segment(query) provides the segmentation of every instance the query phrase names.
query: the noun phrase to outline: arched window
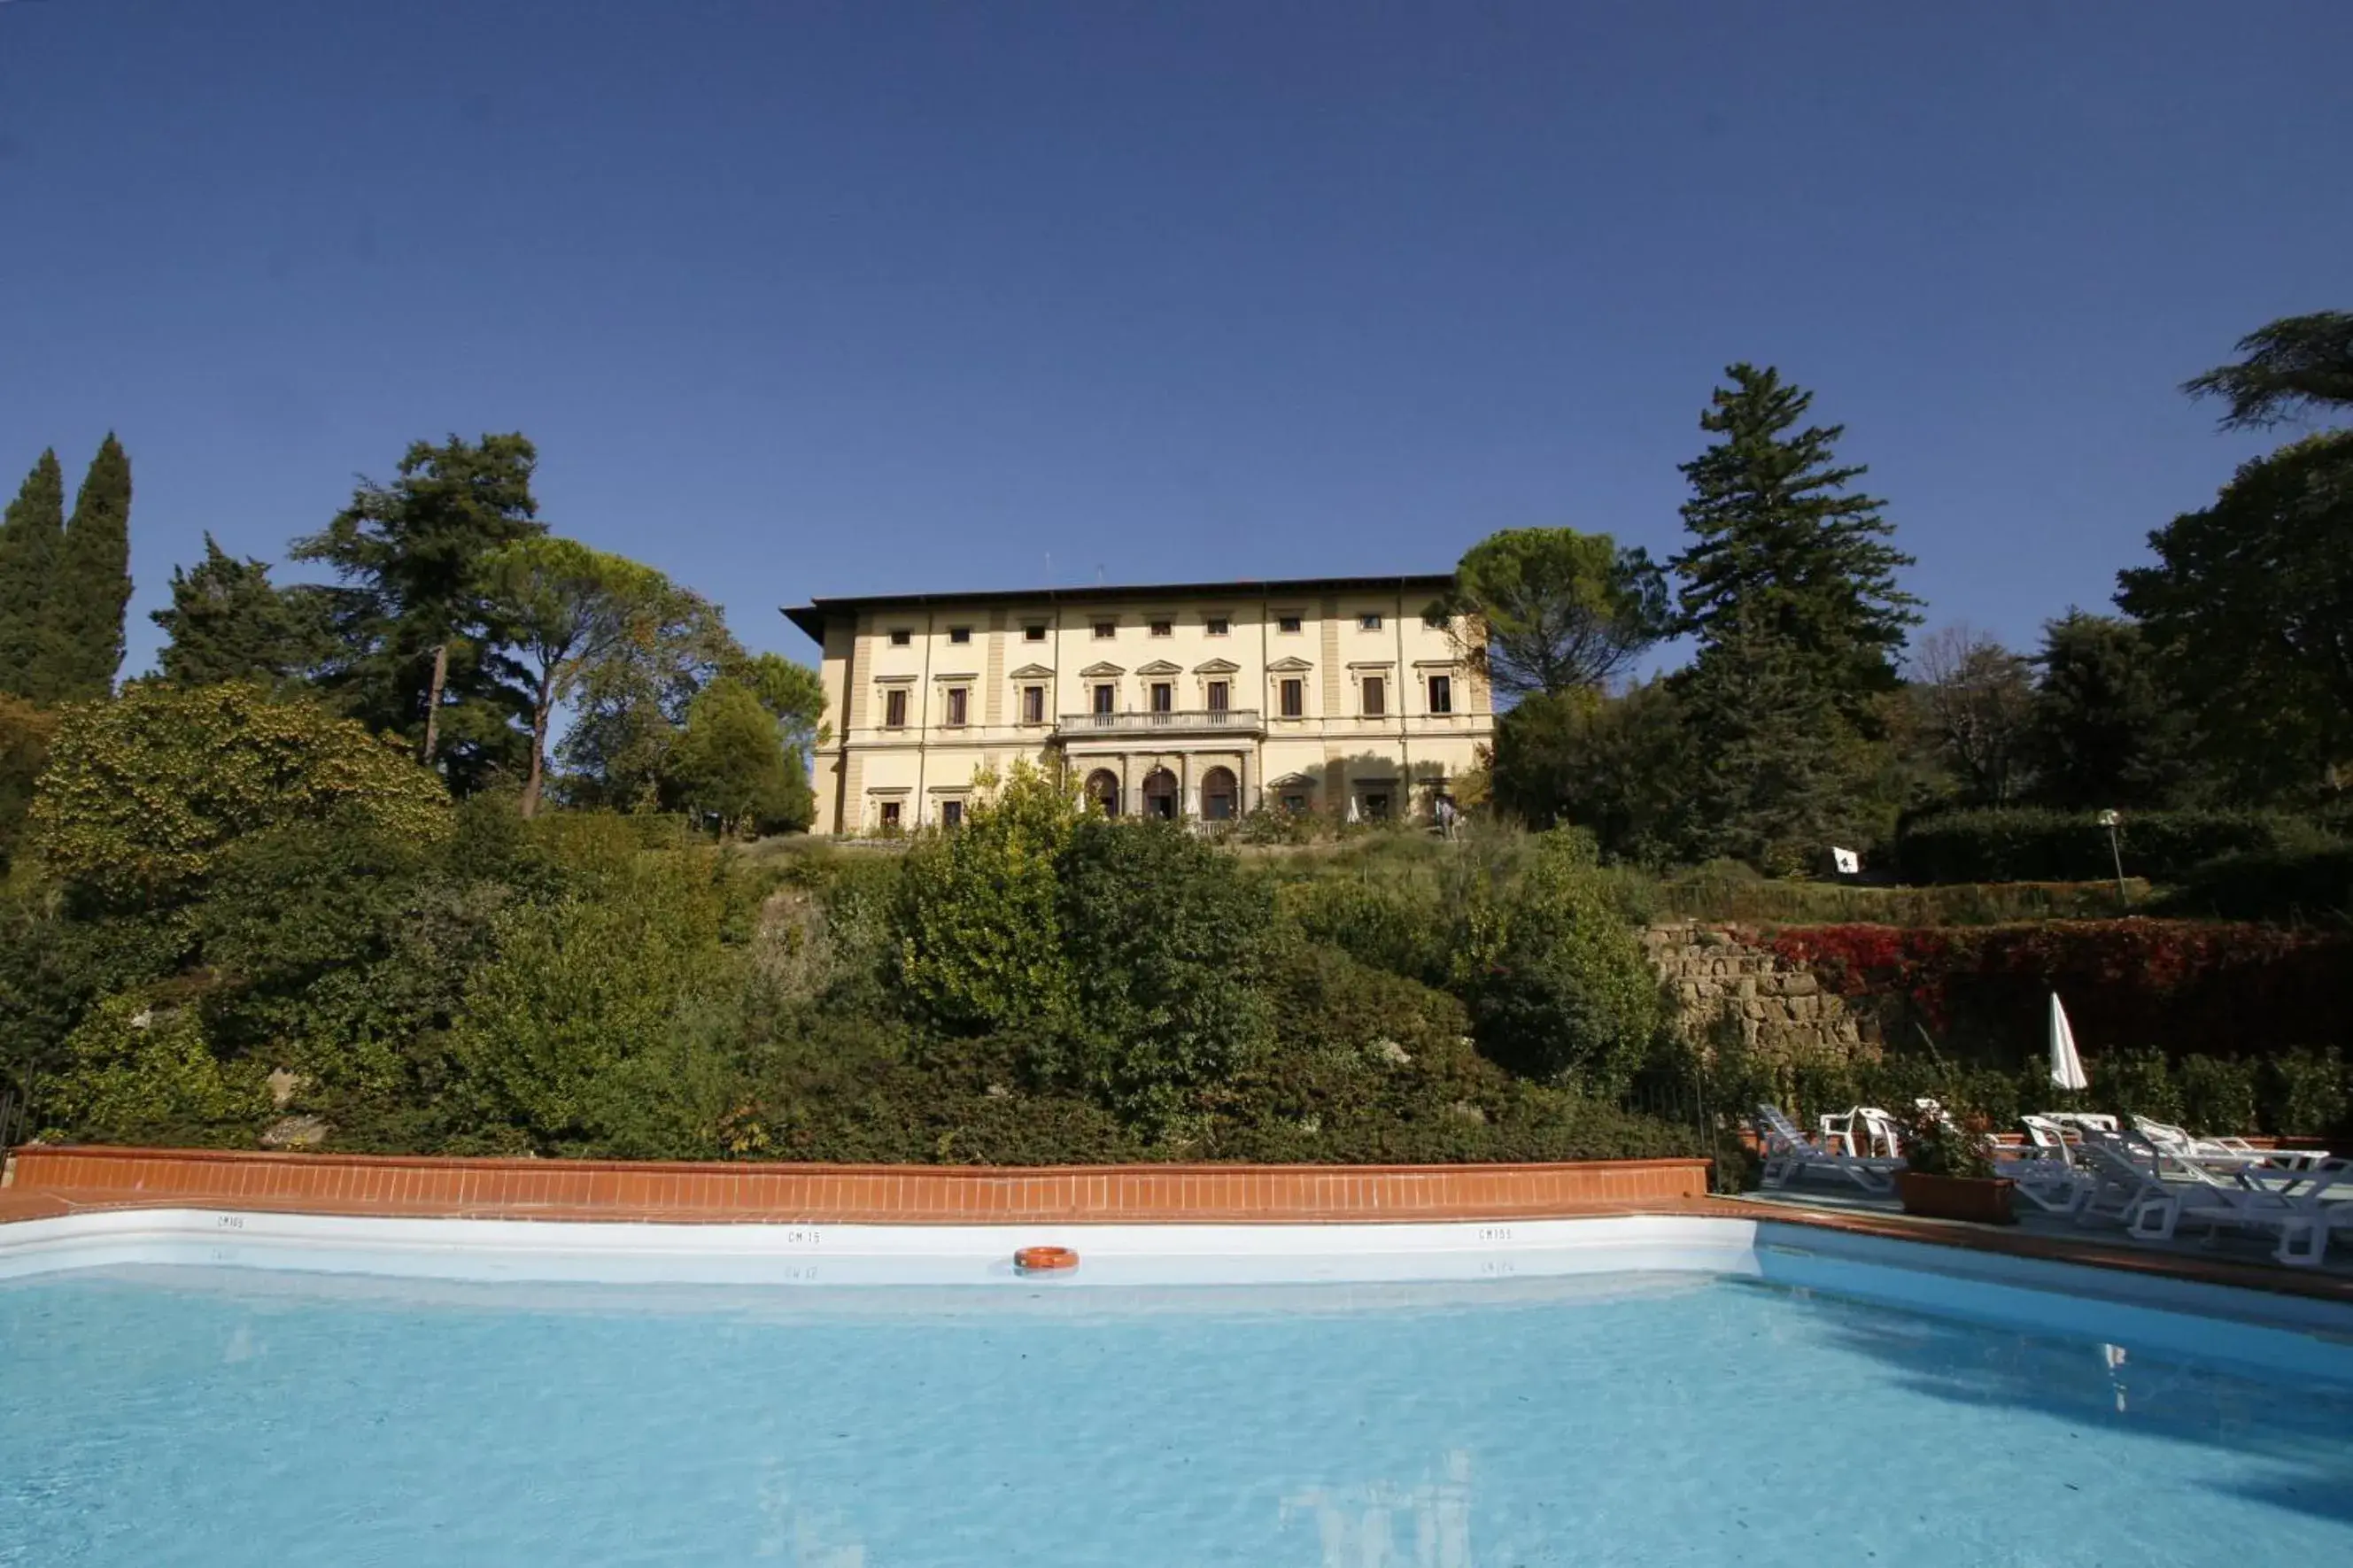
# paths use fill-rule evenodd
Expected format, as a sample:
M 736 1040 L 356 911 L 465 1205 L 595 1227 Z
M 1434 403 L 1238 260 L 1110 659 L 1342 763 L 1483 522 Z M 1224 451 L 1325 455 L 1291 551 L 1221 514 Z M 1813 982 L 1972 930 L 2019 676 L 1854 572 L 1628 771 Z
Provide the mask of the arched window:
M 1142 793 L 1145 816 L 1174 820 L 1178 815 L 1178 784 L 1174 773 L 1165 768 L 1155 768 L 1146 774 L 1142 785 Z
M 1120 814 L 1121 785 L 1118 776 L 1111 771 L 1099 769 L 1090 773 L 1085 784 L 1085 791 L 1089 798 L 1099 805 L 1106 816 L 1116 816 Z
M 1223 766 L 1213 766 L 1203 774 L 1201 784 L 1201 816 L 1206 821 L 1219 822 L 1232 820 L 1238 814 L 1239 794 L 1237 780 L 1233 773 Z

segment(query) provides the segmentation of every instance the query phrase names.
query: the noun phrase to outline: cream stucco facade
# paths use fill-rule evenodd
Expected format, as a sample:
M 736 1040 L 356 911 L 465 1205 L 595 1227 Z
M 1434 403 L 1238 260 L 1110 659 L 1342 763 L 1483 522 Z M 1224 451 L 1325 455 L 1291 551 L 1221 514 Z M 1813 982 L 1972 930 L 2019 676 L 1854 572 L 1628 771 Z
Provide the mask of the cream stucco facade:
M 1424 816 L 1439 790 L 1472 768 L 1493 731 L 1490 694 L 1444 625 L 1427 622 L 1423 610 L 1452 585 L 1445 574 L 818 600 L 786 613 L 820 645 L 827 725 L 813 761 L 817 832 L 851 835 L 954 823 L 972 794 L 974 775 L 1027 758 L 1061 770 L 1118 813 L 1219 820 L 1264 805 L 1365 817 Z

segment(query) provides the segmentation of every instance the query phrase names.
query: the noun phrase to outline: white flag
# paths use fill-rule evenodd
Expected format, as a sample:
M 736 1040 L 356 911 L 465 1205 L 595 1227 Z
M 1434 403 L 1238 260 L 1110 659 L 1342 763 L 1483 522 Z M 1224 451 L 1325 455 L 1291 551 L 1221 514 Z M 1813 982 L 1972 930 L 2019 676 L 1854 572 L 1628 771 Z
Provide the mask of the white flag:
M 1846 875 L 1857 874 L 1860 870 L 1860 857 L 1858 852 L 1846 848 L 1833 847 L 1832 853 L 1835 870 L 1840 874 Z

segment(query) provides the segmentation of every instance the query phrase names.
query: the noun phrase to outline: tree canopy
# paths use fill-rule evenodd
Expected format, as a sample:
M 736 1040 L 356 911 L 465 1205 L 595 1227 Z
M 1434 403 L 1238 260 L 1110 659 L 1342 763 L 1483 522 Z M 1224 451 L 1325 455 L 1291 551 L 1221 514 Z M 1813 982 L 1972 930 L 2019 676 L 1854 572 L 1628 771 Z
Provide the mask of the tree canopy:
M 517 664 L 502 651 L 512 636 L 486 595 L 483 564 L 500 548 L 543 531 L 532 488 L 537 451 L 520 433 L 412 443 L 389 485 L 363 479 L 348 505 L 324 529 L 294 542 L 293 559 L 330 565 L 343 584 L 327 592 L 336 645 L 321 672 L 321 684 L 354 717 L 410 740 L 421 759 L 442 766 L 460 792 L 480 785 L 493 768 L 522 761 L 522 733 L 516 726 L 531 710 Z
M 1851 715 L 1864 694 L 1895 685 L 1894 655 L 1901 649 L 1919 601 L 1896 586 L 1896 572 L 1914 563 L 1887 542 L 1894 532 L 1881 500 L 1849 489 L 1867 469 L 1838 463 L 1833 451 L 1844 426 L 1798 426 L 1810 409 L 1814 395 L 1782 382 L 1776 369 L 1736 363 L 1725 371 L 1731 385 L 1715 389 L 1700 426 L 1721 438 L 1682 468 L 1693 490 L 1681 513 L 1694 542 L 1668 563 L 1682 576 L 1679 630 L 1713 645 L 1737 637 L 1776 642 L 1821 682 Z
M 2322 311 L 2276 320 L 2241 339 L 2235 348 L 2244 358 L 2205 373 L 2184 384 L 2183 390 L 2194 397 L 2221 397 L 2227 404 L 2221 422 L 2225 428 L 2254 428 L 2274 426 L 2306 413 L 2353 406 L 2353 311 Z
M 1466 552 L 1457 567 L 1455 595 L 1434 608 L 1474 623 L 1456 635 L 1498 692 L 1511 697 L 1600 687 L 1628 669 L 1635 658 L 1664 635 L 1670 624 L 1665 575 L 1641 548 L 1618 546 L 1610 535 L 1558 528 L 1523 528 L 1493 533 Z
M 42 680 L 53 701 L 83 700 L 110 694 L 125 651 L 124 615 L 132 587 L 129 574 L 129 518 L 132 500 L 132 475 L 128 457 L 112 433 L 108 434 L 90 467 L 59 543 L 45 612 L 41 657 L 46 668 Z
M 56 561 L 62 547 L 64 525 L 62 470 L 53 450 L 45 450 L 0 520 L 0 691 L 37 702 L 56 700 L 56 693 L 48 688 L 49 663 L 43 653 Z
M 158 659 L 164 679 L 183 689 L 249 680 L 274 687 L 299 679 L 327 655 L 327 633 L 322 599 L 313 588 L 280 589 L 269 582 L 269 566 L 259 559 L 230 557 L 208 532 L 205 536 L 205 559 L 192 568 L 174 568 L 171 605 L 149 616 L 167 637 Z

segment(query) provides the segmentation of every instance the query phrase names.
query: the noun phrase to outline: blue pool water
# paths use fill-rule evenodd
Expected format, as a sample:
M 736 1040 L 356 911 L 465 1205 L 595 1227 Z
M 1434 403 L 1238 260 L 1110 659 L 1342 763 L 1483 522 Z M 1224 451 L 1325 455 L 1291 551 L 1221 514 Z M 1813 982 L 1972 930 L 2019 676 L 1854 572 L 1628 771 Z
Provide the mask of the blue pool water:
M 921 1568 L 948 1564 L 1535 1568 L 1538 1564 L 2316 1564 L 2353 1562 L 2353 1392 L 2185 1364 L 2100 1342 L 1918 1315 L 1751 1281 L 1657 1276 L 1413 1287 L 828 1291 L 468 1287 L 155 1268 L 61 1274 L 0 1283 L 0 1564 L 788 1564 L 807 1568 Z

